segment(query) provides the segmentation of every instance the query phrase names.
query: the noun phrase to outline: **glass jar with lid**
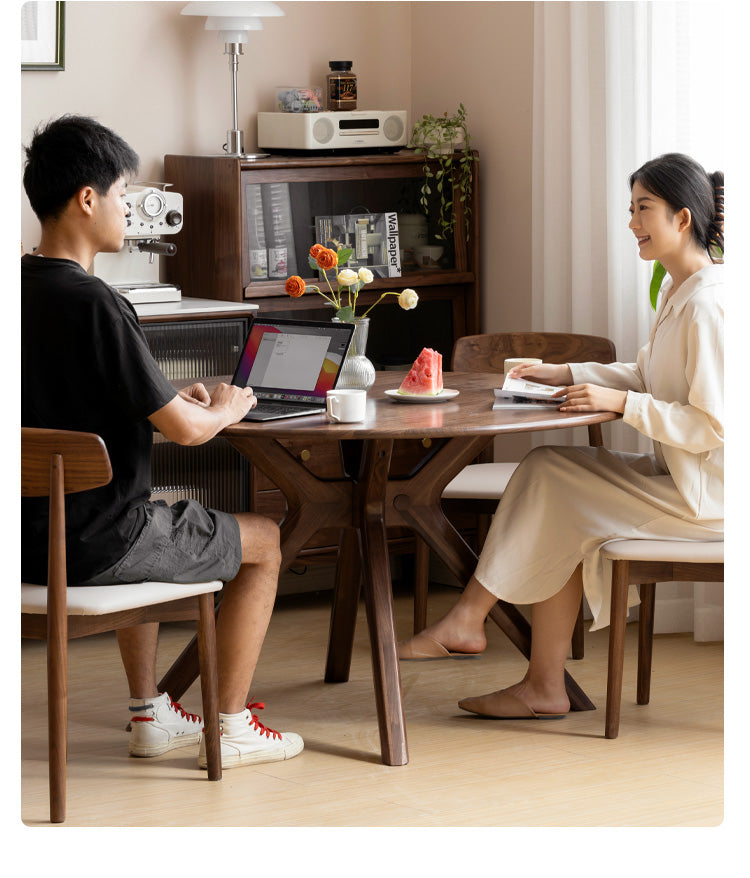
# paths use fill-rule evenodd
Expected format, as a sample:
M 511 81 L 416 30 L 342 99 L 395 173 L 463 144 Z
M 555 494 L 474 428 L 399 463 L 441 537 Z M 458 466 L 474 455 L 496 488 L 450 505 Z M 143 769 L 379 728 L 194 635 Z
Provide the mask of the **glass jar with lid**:
M 353 110 L 357 108 L 357 76 L 352 71 L 352 61 L 329 61 L 330 72 L 327 76 L 327 108 L 334 111 L 347 110 Z

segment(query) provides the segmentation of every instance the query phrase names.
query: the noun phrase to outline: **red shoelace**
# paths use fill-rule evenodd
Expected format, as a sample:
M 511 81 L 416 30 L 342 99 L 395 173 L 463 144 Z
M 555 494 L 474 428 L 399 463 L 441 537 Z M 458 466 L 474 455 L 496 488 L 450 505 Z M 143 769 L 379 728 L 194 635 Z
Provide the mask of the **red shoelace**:
M 170 705 L 182 716 L 188 720 L 197 723 L 202 723 L 202 719 L 199 715 L 186 712 L 179 703 L 175 702 L 169 695 Z M 155 720 L 153 716 L 147 717 L 142 717 L 136 716 L 131 718 L 131 722 L 154 722 Z
M 265 726 L 252 712 L 255 707 L 259 710 L 266 708 L 264 702 L 251 702 L 247 704 L 247 709 L 251 711 L 251 716 L 252 722 L 250 725 L 261 734 L 265 734 L 268 738 L 281 738 L 282 734 Z
M 169 696 L 172 707 L 182 716 L 190 721 L 197 723 L 202 723 L 202 719 L 199 715 L 195 714 L 188 713 L 180 704 L 176 702 Z

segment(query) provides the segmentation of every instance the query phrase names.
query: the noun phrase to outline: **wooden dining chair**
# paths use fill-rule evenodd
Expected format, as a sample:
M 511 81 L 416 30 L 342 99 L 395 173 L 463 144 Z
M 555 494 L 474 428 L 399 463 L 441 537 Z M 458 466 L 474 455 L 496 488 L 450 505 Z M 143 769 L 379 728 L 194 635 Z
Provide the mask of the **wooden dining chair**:
M 613 562 L 609 639 L 607 692 L 605 723 L 605 737 L 612 739 L 618 736 L 619 730 L 629 586 L 638 584 L 641 598 L 638 623 L 637 687 L 636 700 L 639 705 L 649 704 L 653 645 L 655 586 L 656 582 L 687 581 L 724 581 L 724 542 L 628 539 L 606 542 L 601 550 L 602 556 Z
M 52 823 L 63 823 L 66 815 L 67 709 L 67 644 L 69 639 L 107 632 L 148 622 L 198 620 L 200 669 L 209 780 L 220 780 L 221 774 L 218 711 L 218 687 L 214 617 L 214 593 L 224 586 L 220 581 L 191 584 L 153 582 L 97 587 L 69 587 L 67 583 L 65 521 L 65 495 L 100 487 L 110 482 L 113 474 L 104 442 L 99 436 L 89 433 L 31 428 L 21 428 L 21 493 L 23 497 L 49 497 L 49 548 L 47 585 L 21 584 L 21 635 L 26 638 L 47 641 L 47 657 L 50 817 Z
M 508 332 L 467 336 L 457 339 L 452 354 L 451 371 L 462 372 L 504 373 L 504 360 L 509 358 L 534 357 L 553 364 L 590 362 L 611 363 L 617 361 L 614 343 L 607 338 L 589 335 L 549 332 Z M 477 515 L 477 550 L 481 551 L 491 518 L 518 463 L 493 462 L 493 452 L 491 448 L 484 451 L 477 462 L 466 467 L 447 485 L 442 495 L 446 512 L 471 512 Z M 415 553 L 414 634 L 424 629 L 426 622 L 429 575 L 429 547 L 418 538 Z M 581 608 L 572 640 L 573 658 L 583 658 L 583 613 Z M 588 426 L 589 445 L 603 446 L 601 424 Z

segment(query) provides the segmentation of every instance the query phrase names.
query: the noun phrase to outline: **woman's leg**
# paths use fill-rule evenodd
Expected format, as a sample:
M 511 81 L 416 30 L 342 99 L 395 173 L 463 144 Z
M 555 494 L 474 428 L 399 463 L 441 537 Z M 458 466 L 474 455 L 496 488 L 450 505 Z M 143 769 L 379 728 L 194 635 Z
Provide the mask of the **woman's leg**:
M 571 638 L 582 596 L 582 567 L 580 563 L 562 589 L 551 597 L 532 606 L 532 640 L 529 667 L 523 679 L 505 690 L 517 696 L 536 712 L 567 712 L 570 706 L 565 687 L 564 671 L 570 648 Z M 497 598 L 472 577 L 458 601 L 448 613 L 423 632 L 453 652 L 480 653 L 486 648 L 485 621 Z
M 472 577 L 456 603 L 443 617 L 420 633 L 437 641 L 450 651 L 471 654 L 480 654 L 486 647 L 486 638 L 484 628 L 486 618 L 492 608 L 497 601 L 497 597 L 482 586 L 475 577 Z M 403 641 L 404 645 L 410 641 Z
M 565 686 L 564 671 L 570 648 L 571 638 L 582 596 L 582 566 L 578 566 L 562 589 L 550 598 L 532 606 L 531 656 L 527 672 L 520 682 L 504 690 L 519 697 L 525 704 L 539 713 L 568 712 L 570 705 Z

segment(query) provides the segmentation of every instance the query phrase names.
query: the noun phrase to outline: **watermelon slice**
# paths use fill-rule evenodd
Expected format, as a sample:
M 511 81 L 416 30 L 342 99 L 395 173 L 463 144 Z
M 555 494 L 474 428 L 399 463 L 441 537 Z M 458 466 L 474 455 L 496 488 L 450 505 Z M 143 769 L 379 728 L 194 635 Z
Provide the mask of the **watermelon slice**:
M 399 388 L 398 392 L 402 394 L 415 395 L 436 395 L 442 392 L 443 388 L 442 365 L 442 354 L 429 348 L 424 348 Z

